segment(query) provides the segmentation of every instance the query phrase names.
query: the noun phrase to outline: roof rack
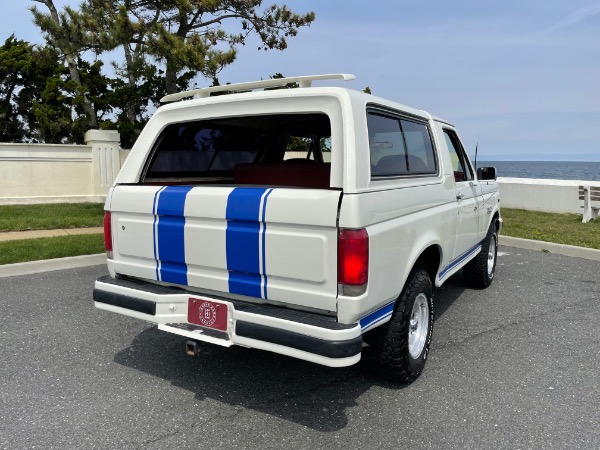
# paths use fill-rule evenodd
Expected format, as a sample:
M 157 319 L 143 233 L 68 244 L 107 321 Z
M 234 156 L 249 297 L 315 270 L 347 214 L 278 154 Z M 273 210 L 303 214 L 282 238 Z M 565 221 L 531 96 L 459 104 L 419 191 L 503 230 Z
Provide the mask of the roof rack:
M 204 98 L 209 97 L 211 93 L 220 92 L 232 92 L 249 91 L 257 89 L 271 88 L 284 86 L 291 83 L 298 83 L 300 87 L 311 87 L 313 81 L 323 80 L 342 79 L 346 81 L 352 80 L 356 78 L 353 74 L 324 74 L 322 75 L 317 75 L 293 77 L 281 78 L 239 83 L 201 88 L 191 90 L 164 96 L 160 101 L 163 103 L 174 102 L 187 97 L 197 96 L 199 98 Z

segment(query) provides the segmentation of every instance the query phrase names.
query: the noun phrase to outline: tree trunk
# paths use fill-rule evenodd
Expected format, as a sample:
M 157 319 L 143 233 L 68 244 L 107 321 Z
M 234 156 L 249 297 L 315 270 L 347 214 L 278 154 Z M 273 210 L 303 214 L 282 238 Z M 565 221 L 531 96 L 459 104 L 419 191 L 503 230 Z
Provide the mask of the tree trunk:
M 80 89 L 83 88 L 80 77 L 75 57 L 69 48 L 59 48 L 64 53 L 71 78 Z M 81 92 L 83 99 L 83 104 L 84 110 L 89 120 L 89 124 L 91 128 L 95 129 L 99 128 L 97 116 L 92 104 L 83 92 Z M 47 6 L 50 12 L 52 18 L 57 25 L 60 25 L 60 19 L 56 8 L 52 0 L 35 0 Z
M 128 86 L 132 94 L 136 87 L 136 77 L 134 71 L 134 61 L 137 57 L 136 55 L 132 55 L 131 49 L 127 43 L 124 43 L 123 46 L 126 64 Z M 135 106 L 132 102 L 131 97 L 124 109 L 127 118 L 133 126 L 135 123 L 136 117 L 136 113 Z
M 165 85 L 167 94 L 178 93 L 177 82 L 177 78 L 178 72 L 172 59 L 168 55 L 166 58 L 166 62 Z M 188 19 L 185 13 L 180 12 L 178 19 L 178 29 L 175 35 L 184 42 L 189 31 L 190 31 Z
M 83 104 L 84 110 L 87 116 L 88 116 L 90 128 L 98 130 L 99 126 L 96 114 L 92 104 L 85 95 L 84 93 L 81 93 L 83 97 Z M 72 56 L 68 55 L 66 59 L 71 79 L 75 82 L 78 87 L 82 88 L 82 84 L 80 80 L 78 68 L 75 60 Z
M 165 85 L 167 94 L 178 93 L 177 82 L 177 72 L 173 66 L 174 66 L 168 57 L 166 61 Z

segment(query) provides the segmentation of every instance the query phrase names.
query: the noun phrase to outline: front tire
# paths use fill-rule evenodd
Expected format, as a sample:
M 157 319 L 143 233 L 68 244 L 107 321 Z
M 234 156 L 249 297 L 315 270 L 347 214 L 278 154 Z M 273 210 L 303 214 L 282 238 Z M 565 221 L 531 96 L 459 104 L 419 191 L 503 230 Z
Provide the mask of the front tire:
M 365 339 L 370 345 L 370 357 L 368 361 L 377 374 L 387 379 L 398 382 L 409 383 L 418 378 L 423 371 L 428 354 L 432 336 L 434 315 L 432 295 L 433 287 L 428 273 L 421 269 L 413 269 L 401 294 L 395 305 L 395 309 L 389 322 L 376 328 L 365 335 Z
M 497 260 L 498 238 L 498 233 L 495 223 L 492 223 L 482 244 L 482 248 L 480 252 L 475 258 L 465 265 L 463 271 L 464 277 L 468 284 L 474 287 L 483 289 L 490 286 L 494 278 Z

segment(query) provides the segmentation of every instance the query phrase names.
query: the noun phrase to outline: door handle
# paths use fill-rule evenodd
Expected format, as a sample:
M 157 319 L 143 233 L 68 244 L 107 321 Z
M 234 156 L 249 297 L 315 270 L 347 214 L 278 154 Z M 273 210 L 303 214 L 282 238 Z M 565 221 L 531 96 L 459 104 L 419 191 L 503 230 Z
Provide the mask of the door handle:
M 456 195 L 456 199 L 459 200 L 463 199 L 464 198 L 464 194 L 460 192 L 457 192 Z

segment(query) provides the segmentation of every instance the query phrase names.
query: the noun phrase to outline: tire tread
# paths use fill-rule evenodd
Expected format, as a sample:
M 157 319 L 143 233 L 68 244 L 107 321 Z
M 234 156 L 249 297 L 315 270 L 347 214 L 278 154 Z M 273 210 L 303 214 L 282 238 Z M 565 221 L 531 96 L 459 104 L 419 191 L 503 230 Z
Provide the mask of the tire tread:
M 489 287 L 493 281 L 493 277 L 489 277 L 487 272 L 488 252 L 491 239 L 496 232 L 496 226 L 492 223 L 484 240 L 482 243 L 482 247 L 480 253 L 472 260 L 464 266 L 463 271 L 464 278 L 467 283 L 474 287 L 482 289 Z M 497 235 L 496 237 L 496 246 L 497 244 Z
M 409 383 L 418 378 L 422 371 L 422 367 L 417 370 L 412 370 L 409 359 L 408 342 L 408 330 L 412 307 L 412 302 L 408 308 L 407 300 L 416 297 L 426 286 L 428 299 L 431 299 L 432 291 L 432 283 L 429 275 L 424 269 L 417 269 L 410 273 L 409 280 L 398 301 L 391 319 L 388 323 L 373 330 L 373 338 L 371 361 L 377 374 L 387 379 L 398 382 Z M 433 323 L 433 306 L 430 300 L 430 320 L 428 336 L 424 351 L 428 352 L 431 339 L 431 334 Z

